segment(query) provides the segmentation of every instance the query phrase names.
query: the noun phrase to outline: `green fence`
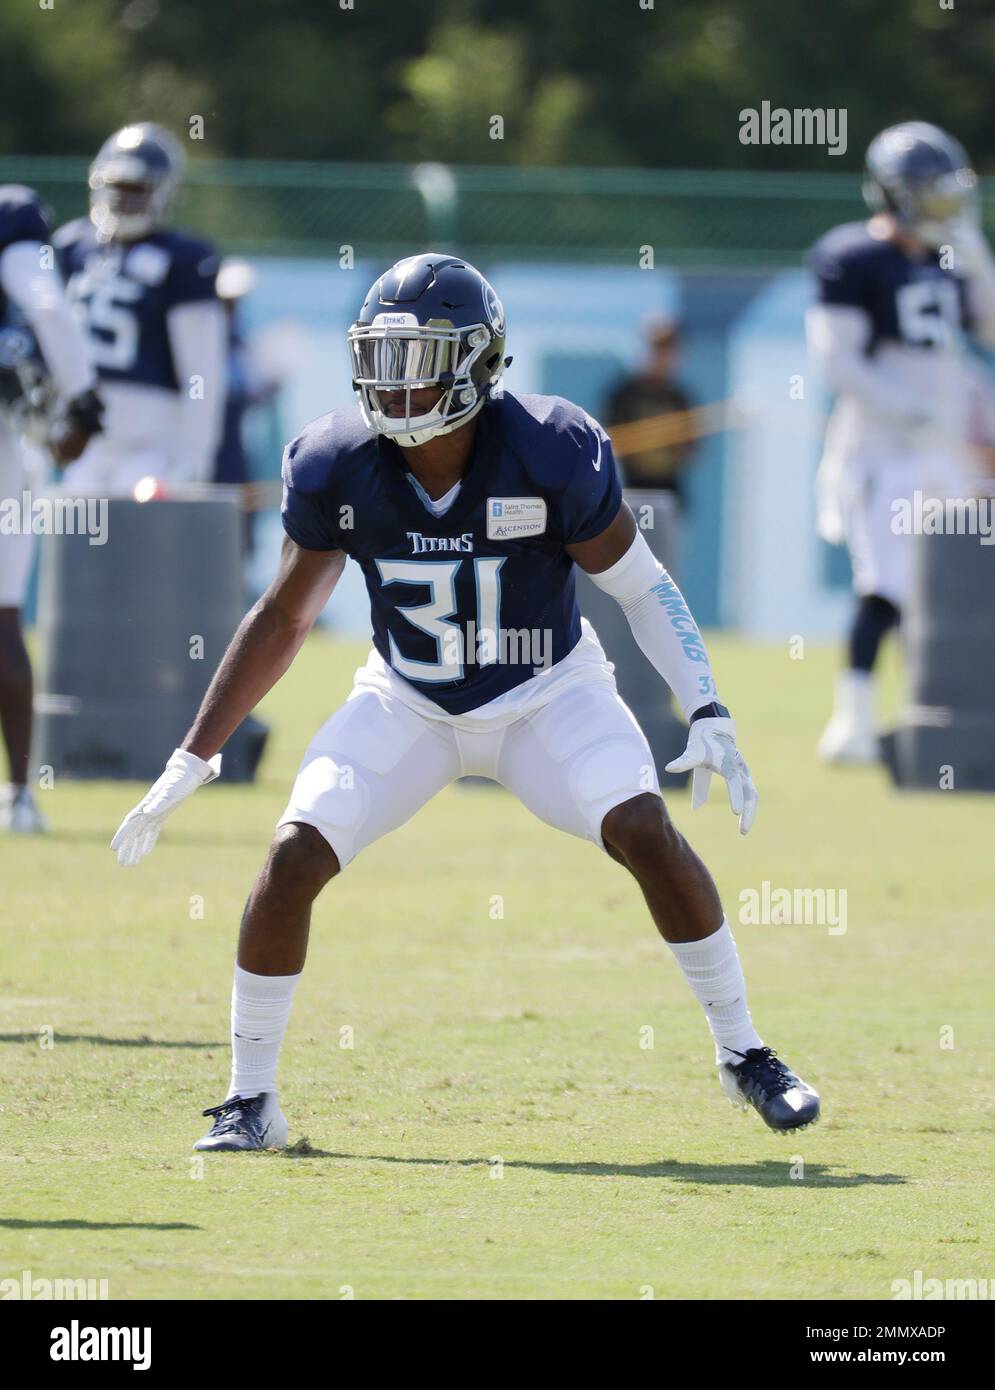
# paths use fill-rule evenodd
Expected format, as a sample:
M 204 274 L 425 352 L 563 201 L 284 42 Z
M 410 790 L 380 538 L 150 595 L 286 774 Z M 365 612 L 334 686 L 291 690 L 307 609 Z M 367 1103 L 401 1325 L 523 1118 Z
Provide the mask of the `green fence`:
M 631 264 L 650 246 L 658 263 L 692 266 L 792 265 L 828 226 L 863 215 L 859 178 L 848 174 L 788 174 L 607 169 L 536 169 L 234 161 L 192 162 L 177 219 L 215 238 L 227 251 L 293 255 L 338 255 L 341 246 L 353 246 L 356 257 L 385 260 L 434 242 L 483 259 L 569 259 Z M 0 181 L 29 183 L 43 194 L 60 222 L 85 210 L 86 161 L 77 158 L 0 157 Z M 985 187 L 985 212 L 995 215 L 995 184 Z

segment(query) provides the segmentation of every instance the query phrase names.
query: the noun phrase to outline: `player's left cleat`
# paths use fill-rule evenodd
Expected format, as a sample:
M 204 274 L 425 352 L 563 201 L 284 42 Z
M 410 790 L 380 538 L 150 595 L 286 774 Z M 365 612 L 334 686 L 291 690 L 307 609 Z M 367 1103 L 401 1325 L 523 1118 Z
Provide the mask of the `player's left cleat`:
M 800 1129 L 817 1121 L 820 1113 L 820 1100 L 817 1092 L 788 1068 L 769 1047 L 750 1048 L 738 1063 L 722 1063 L 719 1069 L 722 1086 L 731 1101 L 742 1110 L 751 1105 L 771 1129 L 783 1132 Z
M 0 829 L 19 834 L 45 834 L 49 829 L 47 821 L 38 808 L 30 790 L 25 786 L 17 787 L 9 786 L 0 797 Z
M 200 1151 L 255 1151 L 286 1147 L 288 1130 L 287 1123 L 274 1093 L 270 1092 L 246 1099 L 236 1095 L 227 1099 L 218 1106 L 206 1109 L 202 1113 L 215 1119 L 210 1132 L 194 1145 L 194 1149 Z

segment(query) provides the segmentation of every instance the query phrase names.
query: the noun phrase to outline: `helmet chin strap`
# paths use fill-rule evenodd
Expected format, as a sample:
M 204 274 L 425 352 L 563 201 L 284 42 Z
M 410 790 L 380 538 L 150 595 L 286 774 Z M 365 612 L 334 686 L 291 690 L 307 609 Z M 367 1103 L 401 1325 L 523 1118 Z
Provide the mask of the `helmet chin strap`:
M 110 223 L 104 222 L 96 227 L 98 240 L 103 243 L 119 240 L 132 241 L 142 239 L 152 231 L 153 225 L 149 218 L 127 215 L 114 218 Z
M 945 240 L 945 229 L 943 224 L 929 220 L 924 220 L 910 225 L 909 229 L 918 240 L 931 249 L 938 250 Z
M 98 238 L 101 242 L 108 242 L 120 237 L 128 239 L 136 239 L 146 236 L 152 231 L 155 224 L 155 218 L 151 209 L 138 213 L 124 213 L 116 212 L 103 200 L 91 201 L 90 218 L 97 232 Z
M 385 437 L 391 438 L 403 448 L 414 448 L 456 430 L 476 416 L 482 407 L 488 393 L 478 398 L 471 408 L 461 413 L 454 419 L 446 418 L 454 396 L 459 389 L 465 396 L 471 389 L 466 382 L 461 386 L 455 382 L 443 394 L 429 415 L 429 422 L 420 427 L 397 431 L 382 428 L 381 422 L 386 418 L 381 410 L 368 411 L 361 392 L 361 400 L 367 425 Z M 411 417 L 409 401 L 404 424 L 423 417 Z
M 485 399 L 481 398 L 469 412 L 460 416 L 457 420 L 427 427 L 423 430 L 406 434 L 392 436 L 396 442 L 406 448 L 412 448 L 428 442 L 432 439 L 454 432 L 474 418 L 482 407 Z
M 405 448 L 414 448 L 430 441 L 445 432 L 443 427 L 431 427 L 416 433 L 391 436 L 398 445 Z

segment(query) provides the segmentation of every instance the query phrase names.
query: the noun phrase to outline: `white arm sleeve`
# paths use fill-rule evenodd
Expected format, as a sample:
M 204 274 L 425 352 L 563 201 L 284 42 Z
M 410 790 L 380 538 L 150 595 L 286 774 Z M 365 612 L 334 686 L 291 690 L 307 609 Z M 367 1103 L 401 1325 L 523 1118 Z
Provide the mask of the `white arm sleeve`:
M 227 320 L 223 306 L 216 299 L 176 305 L 167 312 L 167 328 L 179 387 L 180 423 L 171 453 L 173 461 L 170 476 L 175 480 L 210 481 L 221 436 L 227 387 Z
M 637 533 L 628 552 L 608 570 L 589 576 L 596 585 L 617 600 L 628 621 L 634 637 L 646 657 L 671 688 L 686 717 L 717 698 L 716 685 L 702 637 L 680 591 L 663 566 L 653 555 L 642 533 Z
M 27 318 L 59 394 L 68 400 L 95 386 L 95 372 L 84 333 L 73 312 L 56 269 L 45 265 L 45 252 L 52 253 L 38 242 L 22 241 L 8 246 L 0 256 L 0 284 L 4 293 L 17 304 Z
M 913 391 L 904 389 L 882 373 L 872 357 L 867 356 L 865 350 L 873 332 L 869 314 L 857 306 L 819 304 L 809 308 L 806 315 L 806 330 L 810 355 L 833 392 L 857 396 L 871 411 L 903 423 L 922 424 L 933 419 L 929 404 Z

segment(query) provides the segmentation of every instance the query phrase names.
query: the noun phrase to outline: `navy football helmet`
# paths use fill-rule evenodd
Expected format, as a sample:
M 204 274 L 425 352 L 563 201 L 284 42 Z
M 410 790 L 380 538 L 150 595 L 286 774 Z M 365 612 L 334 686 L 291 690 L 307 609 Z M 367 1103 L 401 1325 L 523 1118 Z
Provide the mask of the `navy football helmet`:
M 946 239 L 952 222 L 974 213 L 977 178 L 966 152 L 958 142 L 939 128 L 926 122 L 909 122 L 890 127 L 874 138 L 867 151 L 864 196 L 872 210 L 891 212 L 901 224 L 927 244 L 938 247 Z
M 89 170 L 90 216 L 101 241 L 136 240 L 147 235 L 162 224 L 182 177 L 185 161 L 183 150 L 177 140 L 164 128 L 151 122 L 142 122 L 124 127 L 107 139 L 93 162 Z
M 412 448 L 467 423 L 481 408 L 510 360 L 504 358 L 505 322 L 503 307 L 491 285 L 476 269 L 457 257 L 429 252 L 402 259 L 381 276 L 371 288 L 348 335 L 356 392 L 367 427 Z M 427 413 L 412 413 L 411 391 L 439 386 L 439 401 Z M 395 416 L 386 412 L 380 393 L 404 392 L 404 413 Z

